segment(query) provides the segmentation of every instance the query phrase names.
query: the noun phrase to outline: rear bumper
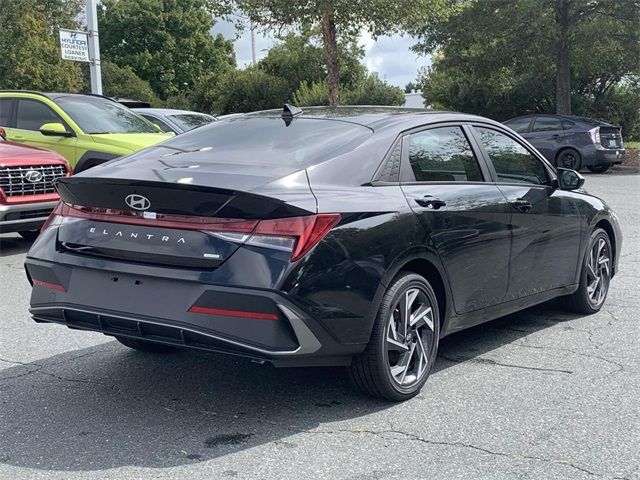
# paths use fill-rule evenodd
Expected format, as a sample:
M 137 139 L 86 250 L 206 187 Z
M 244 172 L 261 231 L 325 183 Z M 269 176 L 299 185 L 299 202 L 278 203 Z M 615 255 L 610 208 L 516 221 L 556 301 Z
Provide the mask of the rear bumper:
M 362 351 L 362 346 L 340 344 L 306 311 L 281 292 L 256 289 L 218 286 L 180 280 L 109 272 L 90 268 L 81 268 L 28 258 L 25 265 L 33 287 L 30 312 L 36 321 L 62 324 L 72 328 L 99 332 L 112 336 L 123 336 L 170 345 L 238 355 L 283 366 L 348 365 L 353 355 Z M 251 317 L 238 315 L 238 311 L 256 313 Z
M 625 151 L 623 148 L 617 149 L 607 149 L 597 145 L 595 148 L 592 148 L 587 151 L 582 151 L 583 160 L 584 166 L 608 165 L 619 164 L 623 162 Z
M 0 233 L 5 233 L 22 231 L 37 230 L 42 226 L 57 203 L 58 202 L 45 202 L 9 205 L 0 205 Z

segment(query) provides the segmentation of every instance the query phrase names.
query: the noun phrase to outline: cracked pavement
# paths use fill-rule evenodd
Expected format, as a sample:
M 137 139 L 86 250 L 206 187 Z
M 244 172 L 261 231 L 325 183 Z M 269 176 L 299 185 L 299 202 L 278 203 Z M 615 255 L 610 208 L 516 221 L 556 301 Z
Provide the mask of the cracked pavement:
M 561 311 L 555 301 L 453 335 L 442 342 L 434 372 L 420 396 L 402 404 L 386 404 L 355 393 L 339 368 L 278 370 L 236 358 L 196 352 L 182 352 L 163 356 L 133 352 L 105 336 L 32 323 L 27 312 L 29 288 L 21 267 L 28 244 L 14 235 L 0 235 L 0 297 L 3 309 L 0 343 L 0 479 L 290 479 L 313 478 L 354 480 L 411 479 L 615 479 L 640 480 L 640 300 L 637 292 L 640 270 L 640 175 L 587 175 L 586 189 L 606 199 L 619 215 L 625 237 L 620 267 L 604 309 L 596 315 L 581 317 Z

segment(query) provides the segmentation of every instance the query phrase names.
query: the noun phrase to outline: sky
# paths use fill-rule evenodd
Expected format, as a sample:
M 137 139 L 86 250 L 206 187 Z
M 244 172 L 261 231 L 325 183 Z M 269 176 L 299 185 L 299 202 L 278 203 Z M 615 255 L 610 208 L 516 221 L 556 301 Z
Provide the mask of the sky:
M 364 61 L 367 67 L 371 71 L 377 72 L 380 78 L 384 79 L 389 83 L 403 88 L 408 82 L 415 82 L 419 69 L 429 64 L 428 58 L 413 53 L 409 48 L 416 42 L 414 38 L 407 36 L 396 35 L 380 37 L 374 41 L 366 31 L 360 36 L 360 43 L 365 49 L 365 56 Z M 236 39 L 236 30 L 233 24 L 229 22 L 218 21 L 212 30 L 213 35 L 220 33 L 226 38 L 234 40 L 235 52 L 238 65 L 243 67 L 251 64 L 251 42 L 248 28 Z M 256 56 L 258 60 L 266 55 L 268 50 L 276 41 L 256 31 Z

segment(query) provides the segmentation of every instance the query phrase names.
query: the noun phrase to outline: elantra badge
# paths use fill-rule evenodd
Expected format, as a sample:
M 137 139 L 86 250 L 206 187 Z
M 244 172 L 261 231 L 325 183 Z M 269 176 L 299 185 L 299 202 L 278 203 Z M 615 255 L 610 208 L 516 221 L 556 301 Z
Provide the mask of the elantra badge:
M 125 197 L 125 201 L 127 205 L 133 209 L 142 211 L 150 208 L 151 204 L 150 200 L 142 195 L 136 194 L 131 194 Z
M 31 183 L 38 183 L 44 180 L 44 175 L 42 172 L 35 170 L 29 170 L 23 175 L 24 179 Z

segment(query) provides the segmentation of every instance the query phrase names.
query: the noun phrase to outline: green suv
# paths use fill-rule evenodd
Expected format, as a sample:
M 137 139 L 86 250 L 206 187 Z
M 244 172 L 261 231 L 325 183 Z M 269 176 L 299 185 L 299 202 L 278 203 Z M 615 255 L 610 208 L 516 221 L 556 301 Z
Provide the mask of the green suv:
M 46 93 L 23 91 L 0 91 L 0 127 L 4 127 L 8 140 L 54 151 L 66 158 L 76 173 L 83 170 L 163 141 L 173 135 L 162 132 L 152 123 L 115 101 L 103 96 L 84 94 Z

